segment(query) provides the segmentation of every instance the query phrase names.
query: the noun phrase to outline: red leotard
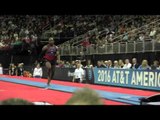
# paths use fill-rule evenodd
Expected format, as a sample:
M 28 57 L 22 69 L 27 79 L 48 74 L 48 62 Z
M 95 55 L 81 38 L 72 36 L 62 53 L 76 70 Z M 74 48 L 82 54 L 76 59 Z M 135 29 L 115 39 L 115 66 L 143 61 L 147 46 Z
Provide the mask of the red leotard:
M 57 60 L 56 51 L 57 53 L 57 47 L 55 46 L 51 46 L 49 44 L 45 54 L 43 58 L 47 60 L 47 61 L 54 62 Z

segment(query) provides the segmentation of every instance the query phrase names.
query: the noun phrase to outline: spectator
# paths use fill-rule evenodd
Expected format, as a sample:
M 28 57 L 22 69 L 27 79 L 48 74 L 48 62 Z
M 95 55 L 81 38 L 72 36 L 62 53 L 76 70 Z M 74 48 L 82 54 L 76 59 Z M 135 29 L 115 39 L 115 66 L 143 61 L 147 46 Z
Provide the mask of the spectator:
M 106 68 L 106 66 L 103 60 L 100 61 L 103 67 Z
M 23 64 L 24 63 L 19 63 L 16 69 L 16 76 L 23 76 L 24 69 Z
M 113 41 L 113 36 L 114 35 L 110 34 L 108 40 L 109 43 L 112 43 Z
M 109 64 L 107 60 L 104 62 L 105 66 L 105 67 L 109 66 Z
M 152 38 L 154 38 L 156 34 L 156 32 L 157 32 L 155 28 L 151 28 L 153 29 L 151 30 L 149 36 Z
M 0 40 L 0 48 L 5 47 L 5 44 L 3 40 Z
M 160 69 L 159 68 L 159 63 L 156 59 L 153 63 L 153 65 L 151 65 L 151 69 L 154 70 Z
M 16 67 L 12 62 L 9 67 L 9 75 L 13 76 L 16 75 Z
M 70 68 L 70 64 L 67 60 L 65 64 L 64 63 L 64 68 Z
M 134 58 L 132 60 L 132 67 L 130 68 L 134 69 L 138 69 L 139 65 L 138 66 L 137 60 L 138 59 Z
M 132 65 L 129 61 L 129 59 L 127 59 L 126 58 L 125 63 L 123 67 L 125 69 L 130 69 Z
M 90 46 L 90 43 L 88 39 L 90 38 L 87 38 L 89 37 L 85 38 L 85 40 L 81 43 L 83 47 L 83 51 L 86 52 L 87 47 Z
M 86 64 L 85 68 L 93 68 L 93 65 L 91 64 L 91 60 L 87 60 L 87 64 Z
M 0 66 L 0 74 L 3 74 L 3 68 L 1 63 Z
M 32 78 L 30 77 L 32 77 L 32 73 L 31 75 L 30 71 L 24 71 L 24 72 L 23 76 L 26 77 Z
M 71 67 L 72 68 L 76 68 L 75 61 L 72 61 L 71 64 L 70 68 Z
M 114 67 L 112 68 L 119 69 L 118 61 L 116 59 L 114 62 Z
M 108 60 L 108 66 L 106 67 L 111 68 L 112 68 L 112 61 L 110 60 Z
M 101 98 L 97 92 L 89 88 L 84 88 L 82 89 L 81 89 L 75 92 L 71 98 L 67 101 L 66 105 L 102 105 L 104 104 Z
M 35 105 L 33 103 L 26 100 L 25 100 L 18 98 L 11 98 L 9 99 L 8 99 L 1 101 L 0 105 Z
M 123 60 L 119 59 L 118 63 L 119 67 L 119 68 L 123 68 L 124 65 Z
M 42 68 L 41 69 L 39 62 L 35 68 L 34 67 L 33 77 L 36 78 L 42 78 L 43 73 Z
M 125 32 L 125 34 L 122 39 L 124 42 L 127 42 L 129 37 L 127 32 L 126 34 Z
M 145 39 L 145 38 L 144 34 L 140 34 L 139 36 L 139 40 L 142 41 L 146 40 Z
M 83 65 L 81 64 L 81 60 L 76 60 L 75 65 L 76 63 L 76 67 L 77 69 L 77 65 L 80 64 L 80 67 L 83 68 Z
M 76 81 L 77 82 L 81 82 L 82 83 L 84 79 L 84 71 L 80 66 L 82 65 L 79 63 L 78 62 L 77 67 L 74 72 L 73 80 L 71 81 L 75 82 Z
M 29 30 L 27 29 L 26 28 L 24 32 L 27 36 L 29 34 Z
M 100 68 L 106 68 L 104 65 L 103 66 L 101 61 L 97 61 L 97 66 L 95 67 Z
M 151 69 L 149 65 L 148 66 L 148 61 L 144 59 L 142 62 L 142 63 L 139 67 L 138 69 L 142 69 L 147 70 Z

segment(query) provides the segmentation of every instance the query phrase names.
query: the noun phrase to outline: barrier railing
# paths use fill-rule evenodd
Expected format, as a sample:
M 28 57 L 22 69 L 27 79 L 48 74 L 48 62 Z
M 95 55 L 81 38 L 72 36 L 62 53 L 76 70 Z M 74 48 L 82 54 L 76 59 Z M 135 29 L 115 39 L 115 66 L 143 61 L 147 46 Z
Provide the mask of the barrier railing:
M 80 52 L 84 52 L 88 55 L 97 54 L 106 54 L 123 53 L 128 53 L 145 52 L 153 52 L 160 51 L 160 42 L 159 42 L 155 40 L 147 40 L 145 41 L 131 42 L 115 43 L 105 44 L 101 46 L 91 45 L 85 49 L 87 50 L 85 51 L 83 50 L 85 50 L 83 46 L 78 46 L 80 47 L 74 46 L 69 46 L 71 45 L 65 46 L 64 45 L 61 49 L 61 56 L 66 55 L 79 55 Z

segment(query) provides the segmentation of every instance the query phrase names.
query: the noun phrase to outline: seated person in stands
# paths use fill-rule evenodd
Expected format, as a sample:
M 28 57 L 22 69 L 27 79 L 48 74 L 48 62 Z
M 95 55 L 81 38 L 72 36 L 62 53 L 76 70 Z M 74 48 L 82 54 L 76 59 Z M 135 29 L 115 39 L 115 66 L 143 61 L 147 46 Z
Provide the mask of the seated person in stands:
M 123 67 L 123 69 L 130 69 L 132 65 L 129 61 L 129 59 L 125 59 L 125 63 Z
M 119 59 L 118 63 L 119 67 L 119 68 L 123 68 L 124 65 L 123 60 Z
M 33 76 L 35 78 L 42 78 L 43 73 L 42 68 L 41 69 L 39 62 L 35 68 L 34 67 Z
M 16 69 L 16 76 L 23 76 L 24 69 L 23 65 L 25 65 L 23 63 L 19 63 L 17 68 Z
M 108 64 L 107 68 L 113 68 L 112 63 L 112 61 L 110 60 L 108 60 Z
M 1 63 L 0 66 L 0 74 L 3 74 L 3 68 Z
M 102 60 L 100 61 L 103 67 L 107 67 L 106 66 L 104 62 L 104 60 Z
M 64 68 L 70 68 L 70 64 L 67 60 L 64 65 Z
M 160 69 L 159 68 L 159 63 L 156 59 L 153 63 L 153 65 L 151 65 L 151 69 L 154 70 Z
M 142 63 L 139 67 L 138 69 L 142 69 L 147 70 L 151 69 L 149 65 L 148 66 L 148 61 L 144 59 L 142 62 Z
M 13 76 L 16 75 L 16 67 L 12 62 L 9 67 L 9 75 Z
M 72 61 L 70 67 L 71 68 L 76 68 L 76 66 L 75 61 Z
M 99 94 L 95 91 L 89 88 L 82 88 L 84 89 L 77 90 L 73 95 L 67 102 L 66 105 L 102 105 L 104 104 Z
M 97 61 L 97 66 L 95 67 L 100 68 L 106 68 L 102 63 L 101 61 Z
M 81 60 L 76 60 L 75 63 L 77 69 L 77 66 L 79 63 L 81 68 L 85 67 L 81 64 Z
M 73 80 L 71 81 L 76 82 L 74 81 L 82 83 L 84 79 L 84 71 L 80 66 L 82 65 L 80 64 L 78 62 L 77 67 L 74 72 Z
M 105 62 L 104 60 L 105 67 L 109 66 L 109 64 L 107 60 Z
M 132 67 L 130 68 L 134 69 L 138 69 L 139 65 L 138 66 L 137 60 L 138 59 L 134 58 L 132 60 Z
M 85 68 L 93 68 L 93 65 L 91 64 L 91 60 L 87 60 L 87 64 L 86 64 Z
M 114 62 L 114 67 L 112 68 L 119 69 L 118 61 L 116 59 Z

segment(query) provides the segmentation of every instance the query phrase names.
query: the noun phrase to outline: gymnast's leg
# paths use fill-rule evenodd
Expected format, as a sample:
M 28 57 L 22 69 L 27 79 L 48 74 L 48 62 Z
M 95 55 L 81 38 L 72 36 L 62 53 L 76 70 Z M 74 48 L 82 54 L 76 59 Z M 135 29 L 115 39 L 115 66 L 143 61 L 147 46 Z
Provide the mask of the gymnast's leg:
M 47 86 L 49 87 L 51 79 L 52 79 L 52 72 L 51 68 L 52 68 L 51 64 L 48 60 L 45 64 L 46 68 L 47 68 L 48 78 Z

